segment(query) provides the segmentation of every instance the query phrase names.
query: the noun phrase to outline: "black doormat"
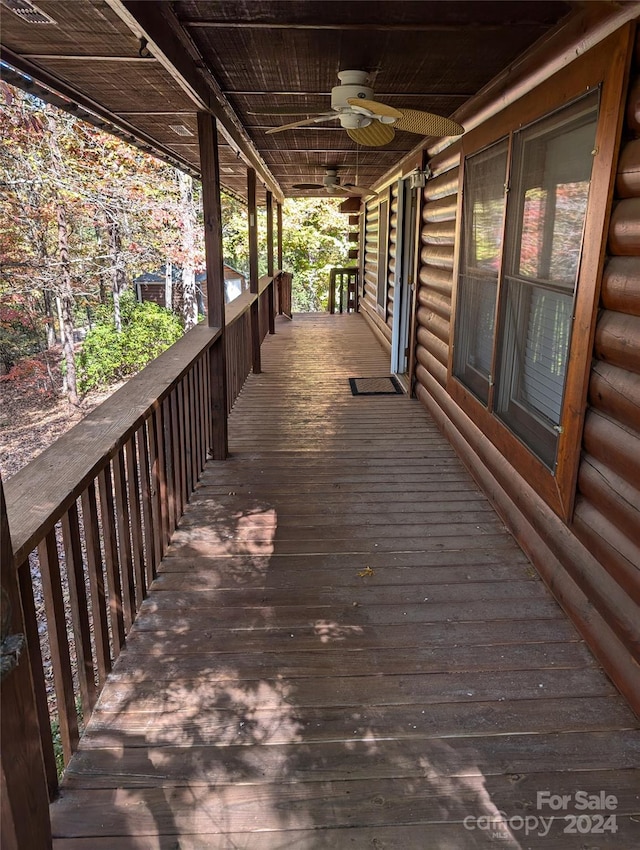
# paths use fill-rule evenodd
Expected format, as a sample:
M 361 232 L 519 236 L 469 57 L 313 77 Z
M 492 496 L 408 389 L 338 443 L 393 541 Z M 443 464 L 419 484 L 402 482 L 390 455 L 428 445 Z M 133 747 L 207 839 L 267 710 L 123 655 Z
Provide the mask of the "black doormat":
M 401 386 L 395 377 L 389 376 L 384 377 L 379 377 L 349 378 L 352 395 L 364 395 L 368 396 L 375 395 L 402 395 L 403 391 Z

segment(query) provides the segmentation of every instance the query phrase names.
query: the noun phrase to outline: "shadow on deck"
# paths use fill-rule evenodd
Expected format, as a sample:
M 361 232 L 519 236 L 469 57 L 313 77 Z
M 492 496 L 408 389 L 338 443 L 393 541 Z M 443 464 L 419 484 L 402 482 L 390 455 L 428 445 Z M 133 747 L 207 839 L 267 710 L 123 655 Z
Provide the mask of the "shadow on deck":
M 164 850 L 382 848 L 615 848 L 640 846 L 637 722 L 419 403 L 404 396 L 351 397 L 348 377 L 387 374 L 387 359 L 359 316 L 308 316 L 281 323 L 263 349 L 263 374 L 250 377 L 230 417 L 231 459 L 206 468 L 70 767 L 52 812 L 56 850 Z M 566 820 L 579 790 L 616 796 L 615 807 L 586 810 L 590 822 Z M 552 809 L 540 792 L 572 796 L 567 809 Z

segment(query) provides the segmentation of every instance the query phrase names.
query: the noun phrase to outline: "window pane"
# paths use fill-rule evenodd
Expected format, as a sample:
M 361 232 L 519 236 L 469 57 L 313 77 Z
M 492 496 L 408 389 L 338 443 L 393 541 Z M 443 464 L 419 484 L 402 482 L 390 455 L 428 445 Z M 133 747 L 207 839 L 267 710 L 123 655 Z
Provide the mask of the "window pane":
M 597 118 L 598 94 L 594 93 L 519 133 L 514 140 L 511 195 L 507 215 L 507 254 L 504 298 L 501 313 L 499 369 L 496 384 L 496 413 L 548 466 L 553 467 L 560 424 L 570 339 L 574 292 L 578 275 L 593 156 Z
M 379 228 L 378 237 L 378 264 L 377 273 L 378 277 L 377 296 L 377 303 L 380 310 L 384 312 L 386 317 L 387 288 L 388 268 L 388 226 L 389 208 L 388 201 L 386 200 L 379 204 L 379 219 L 378 224 Z
M 505 199 L 505 189 L 508 142 L 504 140 L 490 148 L 468 158 L 465 163 L 463 210 L 463 252 L 459 277 L 454 366 L 454 374 L 486 404 L 488 397 L 494 342 L 494 322 L 498 273 L 501 261 Z
M 465 163 L 463 224 L 465 237 L 465 263 L 467 270 L 472 269 L 480 270 L 497 278 L 501 257 L 504 214 L 507 153 L 507 140 L 467 159 Z
M 519 206 L 519 244 L 514 254 L 513 273 L 523 277 L 569 286 L 576 283 L 592 163 L 592 152 L 595 140 L 595 110 L 593 106 L 560 127 L 556 118 L 551 129 L 543 133 L 538 125 L 522 132 L 515 149 L 513 190 Z

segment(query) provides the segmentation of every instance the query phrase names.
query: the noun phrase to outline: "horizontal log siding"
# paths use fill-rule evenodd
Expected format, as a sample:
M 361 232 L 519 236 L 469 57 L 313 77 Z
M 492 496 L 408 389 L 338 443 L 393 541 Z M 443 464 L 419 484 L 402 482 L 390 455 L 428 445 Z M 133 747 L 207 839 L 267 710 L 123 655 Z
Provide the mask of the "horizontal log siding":
M 454 254 L 454 230 L 457 202 L 459 148 L 455 144 L 438 152 L 429 163 L 433 174 L 425 186 L 417 306 L 416 393 L 490 498 L 522 547 L 635 711 L 640 712 L 640 615 L 640 355 L 640 84 L 640 71 L 630 80 L 625 141 L 620 151 L 616 191 L 609 232 L 609 256 L 604 269 L 583 438 L 583 454 L 577 480 L 575 514 L 570 524 L 561 520 L 446 391 Z
M 390 198 L 389 246 L 389 256 L 387 272 L 388 287 L 387 292 L 386 318 L 387 326 L 392 330 L 393 326 L 395 287 L 395 280 L 398 238 L 398 186 L 395 182 L 391 187 Z
M 377 312 L 378 258 L 379 220 L 379 211 L 378 200 L 373 200 L 366 205 L 362 221 L 365 230 L 364 235 L 364 251 L 362 297 L 359 304 L 359 310 L 367 321 L 381 344 L 390 351 L 391 345 L 391 329 Z
M 574 532 L 596 557 L 629 597 L 640 605 L 640 138 L 640 125 L 637 119 L 637 94 L 640 90 L 640 71 L 636 68 L 630 87 L 627 114 L 627 139 L 621 148 L 616 181 L 616 193 L 609 231 L 608 256 L 602 283 L 600 310 L 595 334 L 594 357 L 583 442 L 583 454 L 578 477 L 578 492 L 573 523 Z
M 416 376 L 419 383 L 424 369 L 444 388 L 446 383 L 450 336 L 451 304 L 460 148 L 456 145 L 439 157 L 432 166 L 435 176 L 427 182 L 424 192 L 421 230 L 420 235 L 420 262 L 418 276 L 417 309 L 417 337 L 416 358 L 418 365 Z

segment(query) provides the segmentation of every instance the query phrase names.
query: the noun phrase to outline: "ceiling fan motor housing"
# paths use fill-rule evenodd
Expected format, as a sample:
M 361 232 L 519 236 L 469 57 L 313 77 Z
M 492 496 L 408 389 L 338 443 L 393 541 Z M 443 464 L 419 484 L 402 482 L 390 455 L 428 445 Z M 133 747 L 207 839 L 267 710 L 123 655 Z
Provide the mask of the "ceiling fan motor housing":
M 332 168 L 328 168 L 323 178 L 323 184 L 326 190 L 329 191 L 338 185 L 339 185 L 339 179 L 337 175 L 337 170 Z
M 332 88 L 331 95 L 331 105 L 332 109 L 339 112 L 352 110 L 351 106 L 348 102 L 348 98 L 356 98 L 364 100 L 369 99 L 373 99 L 374 93 L 373 89 L 367 86 L 368 78 L 367 72 L 357 71 L 343 71 L 338 74 L 341 84 Z

